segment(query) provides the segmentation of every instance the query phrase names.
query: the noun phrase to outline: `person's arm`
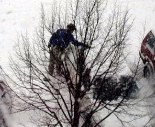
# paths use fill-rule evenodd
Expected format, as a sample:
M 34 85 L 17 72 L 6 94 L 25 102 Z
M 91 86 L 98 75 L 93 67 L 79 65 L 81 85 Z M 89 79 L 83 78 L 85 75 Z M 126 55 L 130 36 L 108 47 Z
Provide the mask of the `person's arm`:
M 81 46 L 85 48 L 92 48 L 90 46 L 85 44 L 81 42 L 79 42 L 74 38 L 72 34 L 70 36 L 70 41 L 71 41 L 73 45 L 77 46 Z

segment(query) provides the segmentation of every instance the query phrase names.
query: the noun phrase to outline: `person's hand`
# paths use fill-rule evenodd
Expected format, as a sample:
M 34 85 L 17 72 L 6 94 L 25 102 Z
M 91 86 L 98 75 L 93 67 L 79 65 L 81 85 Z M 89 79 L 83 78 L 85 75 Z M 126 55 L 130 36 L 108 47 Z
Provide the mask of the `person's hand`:
M 83 48 L 89 49 L 92 47 L 88 45 L 84 45 L 86 46 Z
M 88 45 L 87 44 L 87 48 L 90 49 L 92 47 Z
M 50 42 L 48 45 L 48 48 L 52 47 L 51 46 Z

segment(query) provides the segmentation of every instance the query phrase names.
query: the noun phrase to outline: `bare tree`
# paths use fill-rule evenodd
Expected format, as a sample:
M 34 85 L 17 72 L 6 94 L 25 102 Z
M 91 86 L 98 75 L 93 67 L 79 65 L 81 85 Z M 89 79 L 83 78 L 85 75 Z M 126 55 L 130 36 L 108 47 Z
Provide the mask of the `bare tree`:
M 123 69 L 122 65 L 124 62 L 124 50 L 126 47 L 126 43 L 128 40 L 128 34 L 132 25 L 129 21 L 130 16 L 128 10 L 122 10 L 116 3 L 111 10 L 107 9 L 111 4 L 104 0 L 78 0 L 70 2 L 70 4 L 66 4 L 66 10 L 62 12 L 60 5 L 57 9 L 56 4 L 53 8 L 50 18 L 47 19 L 43 8 L 42 9 L 40 29 L 37 32 L 37 36 L 32 39 L 27 36 L 29 35 L 23 35 L 19 37 L 16 50 L 16 57 L 11 60 L 11 67 L 14 73 L 14 85 L 13 90 L 17 97 L 22 100 L 22 105 L 18 104 L 20 111 L 26 111 L 33 110 L 39 113 L 41 112 L 41 119 L 38 121 L 41 126 L 51 127 L 55 126 L 88 127 L 92 127 L 103 126 L 103 122 L 111 115 L 115 115 L 124 126 L 125 122 L 118 116 L 123 112 L 127 115 L 127 111 L 123 108 L 129 105 L 126 96 L 129 90 L 129 89 L 123 89 L 119 82 L 114 82 L 113 78 Z M 47 47 L 49 33 L 51 34 L 58 28 L 63 27 L 70 22 L 74 22 L 77 27 L 77 31 L 75 35 L 77 39 L 85 44 L 91 45 L 92 49 L 87 49 L 70 46 L 68 50 L 70 52 L 66 56 L 66 60 L 57 61 L 61 68 L 61 73 L 58 74 L 55 70 L 53 75 L 49 75 L 48 65 L 50 61 L 49 56 L 49 51 Z M 95 98 L 93 100 L 95 84 L 99 90 L 98 90 Z M 49 79 L 46 83 L 43 79 Z M 106 80 L 110 77 L 110 82 Z M 103 99 L 102 93 L 104 93 L 104 99 Z

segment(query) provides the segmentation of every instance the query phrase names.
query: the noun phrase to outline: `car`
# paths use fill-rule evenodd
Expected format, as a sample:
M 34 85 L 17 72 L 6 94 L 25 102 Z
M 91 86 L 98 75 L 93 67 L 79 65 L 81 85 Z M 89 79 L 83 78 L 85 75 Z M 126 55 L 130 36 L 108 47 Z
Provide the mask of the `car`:
M 151 78 L 149 77 L 154 77 L 155 67 L 155 30 L 150 30 L 144 38 L 141 44 L 141 47 L 139 53 L 141 59 L 144 65 L 143 69 L 143 73 L 144 77 Z

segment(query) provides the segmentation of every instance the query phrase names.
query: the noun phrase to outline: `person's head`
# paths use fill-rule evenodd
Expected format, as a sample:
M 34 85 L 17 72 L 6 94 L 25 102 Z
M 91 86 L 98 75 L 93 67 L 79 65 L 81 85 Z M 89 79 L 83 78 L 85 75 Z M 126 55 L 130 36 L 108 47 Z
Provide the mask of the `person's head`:
M 70 24 L 67 25 L 67 29 L 69 32 L 73 33 L 74 30 L 76 30 L 76 28 L 75 24 L 70 23 Z

